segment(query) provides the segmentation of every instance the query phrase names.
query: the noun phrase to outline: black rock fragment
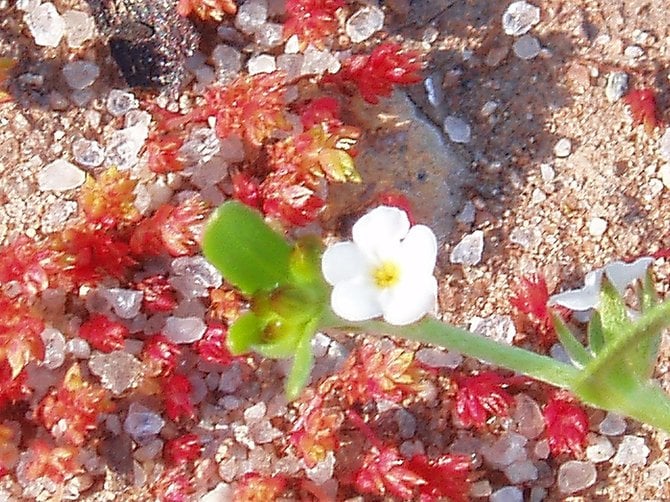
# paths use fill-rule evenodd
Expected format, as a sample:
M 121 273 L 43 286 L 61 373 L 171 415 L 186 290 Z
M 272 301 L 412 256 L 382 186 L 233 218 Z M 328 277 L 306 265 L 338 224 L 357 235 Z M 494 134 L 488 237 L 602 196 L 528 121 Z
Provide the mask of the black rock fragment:
M 177 90 L 184 81 L 185 74 L 184 61 L 198 48 L 199 36 L 191 22 L 176 12 L 176 0 L 87 0 L 91 8 L 99 30 L 107 37 L 112 56 L 118 65 L 128 85 L 134 87 Z

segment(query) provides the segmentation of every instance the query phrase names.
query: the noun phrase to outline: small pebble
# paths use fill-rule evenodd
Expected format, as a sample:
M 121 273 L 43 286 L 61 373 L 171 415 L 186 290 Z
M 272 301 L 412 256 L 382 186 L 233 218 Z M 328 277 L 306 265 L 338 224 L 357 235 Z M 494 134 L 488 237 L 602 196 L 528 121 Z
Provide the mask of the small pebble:
M 449 115 L 444 119 L 444 130 L 452 141 L 456 143 L 469 143 L 471 139 L 471 129 L 470 125 L 458 117 Z
M 545 183 L 551 183 L 555 178 L 555 171 L 553 167 L 549 164 L 544 163 L 540 165 L 541 177 Z
M 264 0 L 247 0 L 239 6 L 235 20 L 235 26 L 241 31 L 246 34 L 252 34 L 258 31 L 265 23 L 268 16 L 268 3 Z
M 590 235 L 594 237 L 600 237 L 606 232 L 608 225 L 607 221 L 599 217 L 595 217 L 590 220 L 588 224 L 588 230 Z
M 609 460 L 614 455 L 615 451 L 611 442 L 606 436 L 595 436 L 590 440 L 590 444 L 586 449 L 586 455 L 589 460 L 595 463 L 603 462 Z
M 572 143 L 570 139 L 566 138 L 561 138 L 554 147 L 554 153 L 557 157 L 562 158 L 568 157 L 570 155 L 572 147 Z
M 525 1 L 517 1 L 510 4 L 502 16 L 502 22 L 503 28 L 506 34 L 514 36 L 519 36 L 525 34 L 535 25 L 539 23 L 540 19 L 540 9 L 537 7 Z
M 644 51 L 640 46 L 634 45 L 633 45 L 626 47 L 624 50 L 624 55 L 628 58 L 632 60 L 637 59 L 643 56 L 644 55 Z
M 528 439 L 533 439 L 537 437 L 543 432 L 545 425 L 544 417 L 538 403 L 528 395 L 524 394 L 516 394 L 515 399 L 516 405 L 513 416 L 517 425 L 517 431 L 522 435 Z
M 265 23 L 256 33 L 256 42 L 261 46 L 268 49 L 278 46 L 283 42 L 283 25 L 276 23 Z
M 483 117 L 488 117 L 492 115 L 496 110 L 498 107 L 498 103 L 495 101 L 487 101 L 482 107 L 480 112 Z
M 105 158 L 105 151 L 100 144 L 96 141 L 84 139 L 76 139 L 72 145 L 72 153 L 75 161 L 79 164 L 86 167 L 97 167 L 101 165 Z
M 482 335 L 493 339 L 504 344 L 511 345 L 517 333 L 514 322 L 510 316 L 494 314 L 484 318 L 475 316 L 470 319 L 469 328 L 470 330 Z
M 339 71 L 341 64 L 338 58 L 327 49 L 321 50 L 310 44 L 304 52 L 304 56 L 301 69 L 301 75 L 321 75 L 327 72 L 332 73 Z
M 76 188 L 82 185 L 85 181 L 86 176 L 85 172 L 80 169 L 73 164 L 63 159 L 58 159 L 44 167 L 37 175 L 38 189 L 44 191 L 64 191 Z
M 44 357 L 40 365 L 52 370 L 60 367 L 63 363 L 65 359 L 65 348 L 66 342 L 65 338 L 61 332 L 54 328 L 48 327 L 43 330 L 40 335 L 44 344 Z
M 624 418 L 619 415 L 612 413 L 608 413 L 604 419 L 600 422 L 599 427 L 599 433 L 610 436 L 618 436 L 624 434 L 626 427 L 626 423 Z
M 570 460 L 566 462 L 559 467 L 557 483 L 560 491 L 566 494 L 574 493 L 589 487 L 595 483 L 597 476 L 596 466 L 591 462 L 579 461 Z
M 267 54 L 260 54 L 260 55 L 250 58 L 247 64 L 249 74 L 254 75 L 262 73 L 273 73 L 276 69 L 276 62 L 274 56 Z
M 470 234 L 465 235 L 461 241 L 453 248 L 450 254 L 450 262 L 473 266 L 480 263 L 482 257 L 484 246 L 484 233 L 480 229 Z
M 135 439 L 141 439 L 158 434 L 166 423 L 160 415 L 133 401 L 130 405 L 127 417 L 123 424 L 123 429 Z
M 102 386 L 116 395 L 120 395 L 128 389 L 136 386 L 142 378 L 142 363 L 132 355 L 122 350 L 118 350 L 107 354 L 96 352 L 92 355 L 88 362 L 88 366 L 92 373 L 100 378 Z
M 667 161 L 670 161 L 670 127 L 665 130 L 659 141 L 659 153 L 662 158 Z
M 513 486 L 506 486 L 494 492 L 489 498 L 489 502 L 523 502 L 523 493 L 521 489 L 517 487 Z
M 531 460 L 525 459 L 514 462 L 505 468 L 504 472 L 509 481 L 514 484 L 519 484 L 536 480 L 538 477 L 538 469 Z
M 437 368 L 446 368 L 455 369 L 460 365 L 463 359 L 462 355 L 456 352 L 451 351 L 449 352 L 439 349 L 431 348 L 423 348 L 416 352 L 416 359 L 428 367 Z
M 174 343 L 180 344 L 191 343 L 201 339 L 205 332 L 207 327 L 202 319 L 195 317 L 184 318 L 176 317 L 168 317 L 164 326 L 163 334 Z
M 139 102 L 133 93 L 117 89 L 112 89 L 109 94 L 106 101 L 106 107 L 110 114 L 116 117 L 119 117 L 124 115 L 130 111 L 139 107 Z
M 517 40 L 516 40 L 512 47 L 513 51 L 518 58 L 525 60 L 529 60 L 534 58 L 541 52 L 541 46 L 537 38 L 530 35 L 524 35 Z
M 63 75 L 69 87 L 75 90 L 81 90 L 93 84 L 100 74 L 100 70 L 98 65 L 92 62 L 81 60 L 68 63 L 63 67 Z
M 644 438 L 630 435 L 625 435 L 618 448 L 616 454 L 612 460 L 613 465 L 628 465 L 626 466 L 637 465 L 643 466 L 647 463 L 647 458 L 650 453 L 650 449 L 645 443 Z
M 667 463 L 662 460 L 658 460 L 652 464 L 647 471 L 647 476 L 646 483 L 653 486 L 658 487 L 663 487 L 670 479 L 670 467 Z
M 666 189 L 670 189 L 670 163 L 666 163 L 659 169 L 658 174 L 663 184 Z
M 608 75 L 605 91 L 606 96 L 609 102 L 615 102 L 622 98 L 628 91 L 628 73 L 617 71 L 619 72 L 613 72 Z
M 357 43 L 363 42 L 372 36 L 376 32 L 382 29 L 384 22 L 384 14 L 382 10 L 374 6 L 366 6 L 357 11 L 346 21 L 345 30 L 352 42 Z
M 68 10 L 64 12 L 62 17 L 65 24 L 65 35 L 67 43 L 70 48 L 79 48 L 83 46 L 85 42 L 92 39 L 95 33 L 95 24 L 93 18 L 85 12 L 76 10 Z
M 37 45 L 41 46 L 54 47 L 58 46 L 65 32 L 65 22 L 52 2 L 48 2 L 40 5 L 26 14 L 25 19 L 27 26 Z

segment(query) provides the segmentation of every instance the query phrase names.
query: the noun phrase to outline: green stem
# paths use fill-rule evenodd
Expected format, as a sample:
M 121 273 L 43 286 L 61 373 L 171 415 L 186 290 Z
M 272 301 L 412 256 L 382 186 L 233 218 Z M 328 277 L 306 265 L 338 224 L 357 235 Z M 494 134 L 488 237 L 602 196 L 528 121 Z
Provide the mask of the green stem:
M 427 318 L 417 323 L 404 326 L 394 326 L 381 321 L 348 322 L 331 313 L 325 315 L 321 322 L 321 329 L 335 329 L 394 335 L 419 342 L 443 347 L 532 377 L 539 380 L 561 388 L 570 389 L 579 377 L 579 370 L 570 365 L 555 360 L 549 357 L 504 344 L 483 336 L 441 322 L 432 318 Z

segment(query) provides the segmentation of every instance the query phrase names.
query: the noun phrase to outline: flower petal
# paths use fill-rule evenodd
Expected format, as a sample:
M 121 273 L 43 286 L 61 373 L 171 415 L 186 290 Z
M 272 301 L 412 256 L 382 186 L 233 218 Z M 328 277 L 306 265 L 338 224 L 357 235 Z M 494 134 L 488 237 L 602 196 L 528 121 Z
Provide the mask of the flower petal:
M 605 273 L 619 293 L 623 295 L 627 287 L 639 279 L 643 280 L 648 269 L 654 260 L 652 257 L 642 257 L 631 263 L 627 263 L 619 261 L 615 261 L 608 264 L 604 267 Z
M 435 235 L 431 229 L 424 225 L 414 225 L 409 231 L 407 235 L 400 245 L 400 253 L 401 265 L 406 273 L 410 273 L 418 275 L 432 275 L 435 266 L 437 253 L 437 241 Z
M 395 325 L 404 325 L 412 323 L 420 319 L 426 314 L 434 309 L 437 298 L 437 281 L 433 275 L 412 275 L 393 288 L 383 292 L 379 298 L 385 322 Z
M 379 290 L 369 281 L 361 277 L 356 278 L 341 282 L 335 285 L 331 295 L 331 306 L 335 314 L 349 321 L 361 321 L 371 319 L 380 316 L 382 312 L 379 302 Z
M 585 277 L 585 284 L 583 288 L 567 291 L 553 295 L 549 298 L 548 305 L 560 305 L 574 311 L 586 311 L 597 307 L 599 303 L 600 293 L 600 287 L 603 273 L 603 269 L 597 269 L 588 273 Z
M 354 225 L 352 231 L 354 241 L 368 258 L 375 261 L 387 255 L 389 247 L 396 248 L 401 240 L 407 235 L 410 225 L 407 214 L 398 208 L 387 206 L 379 206 L 362 217 Z
M 356 244 L 350 241 L 335 244 L 327 248 L 322 257 L 322 272 L 327 282 L 332 285 L 336 285 L 340 282 L 348 280 L 363 274 L 367 271 L 368 267 L 365 257 Z

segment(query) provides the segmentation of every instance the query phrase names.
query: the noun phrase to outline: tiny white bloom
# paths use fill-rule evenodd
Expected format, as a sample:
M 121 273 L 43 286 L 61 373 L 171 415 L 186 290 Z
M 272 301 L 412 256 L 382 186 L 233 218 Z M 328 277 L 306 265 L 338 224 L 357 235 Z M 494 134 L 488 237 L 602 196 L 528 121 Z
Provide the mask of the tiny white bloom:
M 325 251 L 322 261 L 322 270 L 327 282 L 334 286 L 331 297 L 331 306 L 336 315 L 350 321 L 362 321 L 382 316 L 386 322 L 396 325 L 406 325 L 418 320 L 435 307 L 437 296 L 437 282 L 433 274 L 437 252 L 437 240 L 431 229 L 423 225 L 415 225 L 411 227 L 406 212 L 394 207 L 380 206 L 360 218 L 353 226 L 353 241 L 342 242 L 331 246 Z
M 597 307 L 600 299 L 600 293 L 603 274 L 608 278 L 619 293 L 623 295 L 628 285 L 639 279 L 643 279 L 648 268 L 655 260 L 651 257 L 642 257 L 631 263 L 616 261 L 609 263 L 602 268 L 591 271 L 585 277 L 584 287 L 574 290 L 567 291 L 551 296 L 549 300 L 549 305 L 560 305 L 575 311 L 586 311 Z

